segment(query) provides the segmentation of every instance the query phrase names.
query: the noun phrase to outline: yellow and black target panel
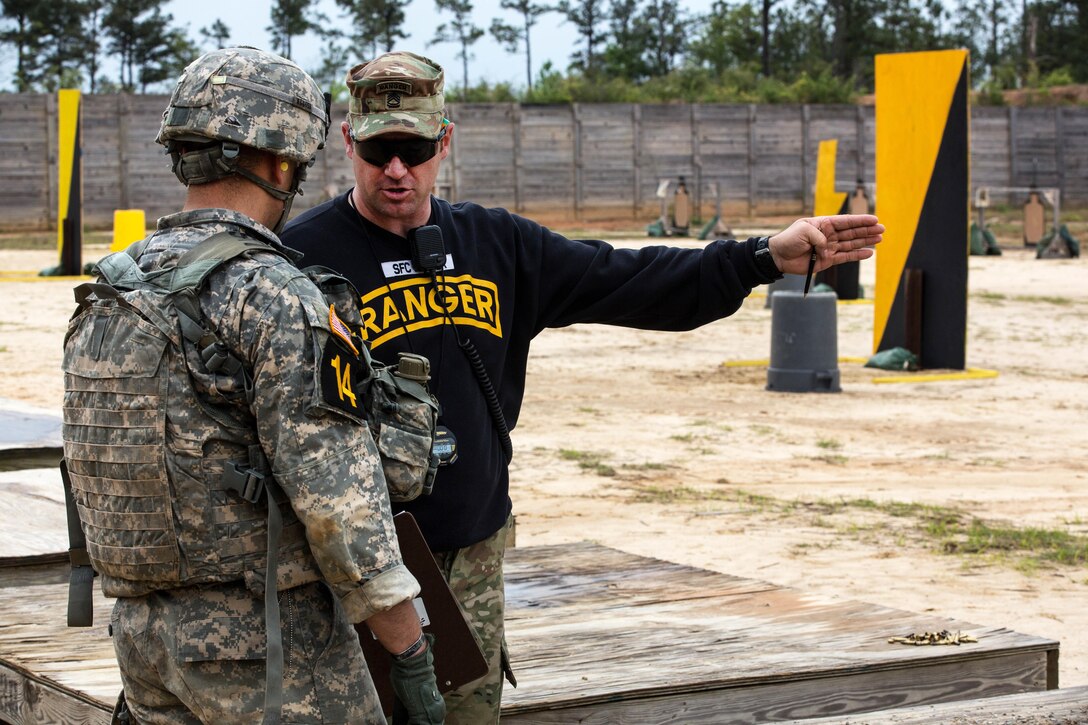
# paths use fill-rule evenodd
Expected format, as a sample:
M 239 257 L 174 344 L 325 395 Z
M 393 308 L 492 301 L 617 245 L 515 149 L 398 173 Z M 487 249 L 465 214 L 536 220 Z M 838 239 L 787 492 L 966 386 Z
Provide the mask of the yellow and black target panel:
M 887 230 L 878 249 L 874 309 L 874 352 L 902 346 L 917 354 L 924 368 L 961 369 L 965 368 L 968 254 L 969 250 L 969 158 L 968 53 L 965 49 L 875 56 L 876 105 L 876 212 Z
M 60 273 L 66 275 L 81 275 L 81 253 L 83 224 L 82 217 L 82 160 L 81 137 L 82 126 L 81 107 L 81 94 L 79 90 L 63 89 L 58 92 L 58 239 Z

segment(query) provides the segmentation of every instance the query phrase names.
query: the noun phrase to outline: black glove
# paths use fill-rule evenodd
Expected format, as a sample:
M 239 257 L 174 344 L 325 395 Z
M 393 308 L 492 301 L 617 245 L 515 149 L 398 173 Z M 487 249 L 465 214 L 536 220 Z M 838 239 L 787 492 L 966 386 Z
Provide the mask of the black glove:
M 392 659 L 391 680 L 396 697 L 404 706 L 407 711 L 409 725 L 442 725 L 446 712 L 444 700 L 438 690 L 434 669 L 433 646 L 434 636 L 426 633 L 427 649 L 421 654 L 417 654 L 404 660 Z

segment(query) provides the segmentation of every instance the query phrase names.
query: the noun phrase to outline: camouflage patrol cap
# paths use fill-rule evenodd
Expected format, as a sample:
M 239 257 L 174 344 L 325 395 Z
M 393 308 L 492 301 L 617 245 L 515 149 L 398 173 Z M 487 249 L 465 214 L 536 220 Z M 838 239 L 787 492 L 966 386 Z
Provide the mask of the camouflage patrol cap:
M 329 122 L 325 99 L 316 82 L 296 64 L 275 54 L 245 46 L 212 51 L 200 57 L 188 66 L 179 79 L 166 109 L 156 142 L 169 147 L 173 141 L 227 141 L 269 152 L 306 165 L 324 145 Z
M 351 94 L 348 118 L 354 140 L 361 140 L 387 133 L 406 133 L 435 139 L 441 131 L 444 114 L 444 71 L 440 65 L 429 59 L 409 52 L 393 51 L 353 67 L 347 74 L 346 83 Z

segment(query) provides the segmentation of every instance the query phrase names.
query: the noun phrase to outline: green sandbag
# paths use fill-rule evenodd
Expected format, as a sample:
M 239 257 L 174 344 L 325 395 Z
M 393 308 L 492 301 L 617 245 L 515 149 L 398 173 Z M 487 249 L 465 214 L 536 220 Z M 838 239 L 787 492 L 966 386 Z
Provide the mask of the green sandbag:
M 1000 256 L 1002 252 L 992 232 L 988 229 L 979 227 L 976 223 L 972 223 L 970 227 L 970 254 L 978 256 L 988 255 L 991 256 Z
M 877 352 L 863 366 L 887 370 L 904 370 L 913 371 L 918 370 L 918 357 L 903 347 L 896 347 Z
M 1052 231 L 1042 238 L 1036 246 L 1036 258 L 1074 258 L 1079 257 L 1079 243 L 1071 234 L 1066 225 L 1062 225 L 1057 235 Z
M 666 237 L 666 231 L 663 223 L 659 220 L 655 221 L 647 226 L 647 235 L 650 237 Z
M 970 254 L 977 256 L 986 255 L 986 245 L 982 230 L 973 222 L 970 226 Z

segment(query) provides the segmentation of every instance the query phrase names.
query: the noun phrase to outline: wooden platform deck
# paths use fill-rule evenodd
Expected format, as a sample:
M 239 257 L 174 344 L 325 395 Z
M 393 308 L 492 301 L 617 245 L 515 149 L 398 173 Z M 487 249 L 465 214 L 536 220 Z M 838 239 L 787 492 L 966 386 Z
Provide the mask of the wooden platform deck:
M 507 564 L 508 640 L 521 687 L 504 694 L 503 723 L 757 723 L 819 717 L 1057 688 L 1058 643 L 1010 631 L 846 601 L 829 601 L 770 584 L 649 559 L 590 544 L 514 549 Z M 968 632 L 979 642 L 955 646 L 909 646 L 888 643 L 888 637 L 943 630 Z
M 793 725 L 1080 725 L 1088 722 L 1088 685 L 1066 689 L 1060 689 L 913 707 L 844 717 L 823 718 L 794 721 Z
M 824 599 L 773 584 L 720 574 L 585 543 L 512 549 L 507 556 L 508 639 L 520 687 L 505 689 L 503 723 L 758 723 L 854 714 L 1031 692 L 1042 693 L 1058 686 L 1058 642 L 1011 631 L 847 601 Z M 0 592 L 0 721 L 15 723 L 106 723 L 121 684 L 106 629 L 111 603 L 96 592 L 94 628 L 66 628 L 67 546 L 59 478 L 48 449 L 38 468 L 14 471 L 0 464 Z M 979 641 L 957 646 L 909 646 L 888 643 L 889 637 L 944 630 L 965 631 Z M 861 719 L 841 722 L 917 722 Z

